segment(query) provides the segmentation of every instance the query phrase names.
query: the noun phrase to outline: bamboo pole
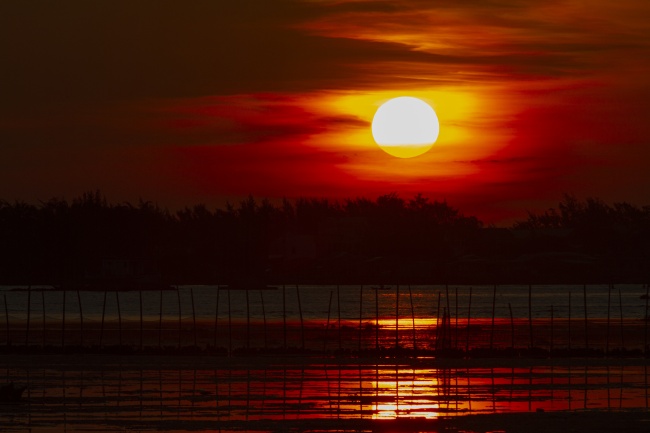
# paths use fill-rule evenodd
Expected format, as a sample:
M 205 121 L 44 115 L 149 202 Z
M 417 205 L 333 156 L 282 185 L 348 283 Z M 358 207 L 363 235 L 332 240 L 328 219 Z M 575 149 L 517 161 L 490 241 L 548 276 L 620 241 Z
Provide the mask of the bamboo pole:
M 458 322 L 459 317 L 458 310 L 459 307 L 458 302 L 458 287 L 455 287 L 455 348 L 457 351 L 458 347 L 458 341 L 459 337 Z
M 550 337 L 550 347 L 549 354 L 551 358 L 553 358 L 554 346 L 554 307 L 555 306 L 551 305 L 550 310 L 551 319 L 550 324 L 551 322 Z
M 4 306 L 6 322 L 6 345 L 9 346 L 10 344 L 10 324 L 8 308 L 6 293 L 3 294 L 4 300 Z
M 513 314 L 512 310 L 511 303 L 508 303 L 509 313 L 510 313 L 511 331 L 511 346 L 514 350 L 515 344 L 515 327 Z
M 396 287 L 395 309 L 395 350 L 399 349 L 399 284 L 397 284 Z
M 116 296 L 116 300 L 118 315 L 118 331 L 119 345 L 121 348 L 122 344 L 122 321 L 120 304 L 119 297 L 119 292 L 117 289 L 115 292 Z
M 265 304 L 262 290 L 260 290 L 260 296 L 262 311 L 263 319 L 263 323 L 264 343 L 264 347 L 266 350 L 267 346 L 267 326 L 265 308 Z
M 610 283 L 608 286 L 608 297 L 607 318 L 606 340 L 606 344 L 605 355 L 607 357 L 609 357 L 610 338 L 610 319 L 611 313 L 610 315 L 611 305 L 611 292 L 613 287 Z
M 645 312 L 643 318 L 643 352 L 645 357 L 648 358 L 648 298 L 650 294 L 650 291 L 647 284 L 645 286 Z M 646 409 L 648 405 L 647 402 L 647 393 L 646 396 Z M 646 394 L 648 387 L 646 385 Z M 647 374 L 646 379 L 647 381 Z
M 62 338 L 62 348 L 65 348 L 65 329 L 66 309 L 66 290 L 63 290 L 62 314 L 62 334 L 61 332 Z
M 413 349 L 417 351 L 416 332 L 415 319 L 414 308 L 412 292 L 411 287 L 409 284 L 408 286 L 410 303 L 412 320 L 412 329 Z
M 283 312 L 283 332 L 284 348 L 286 352 L 287 346 L 287 327 L 286 306 L 286 288 L 284 284 L 283 286 L 282 292 Z
M 621 344 L 621 349 L 625 351 L 624 332 L 624 319 L 623 312 L 622 295 L 620 287 L 618 290 L 619 297 L 620 319 Z
M 29 344 L 30 323 L 31 307 L 31 285 L 28 286 L 27 307 L 27 318 L 26 327 L 25 344 L 26 348 Z
M 193 292 L 193 288 L 190 287 L 191 303 L 192 309 L 193 327 L 194 347 L 198 347 L 198 341 L 197 336 L 198 328 L 197 330 L 196 314 L 194 298 Z M 247 302 L 248 300 L 248 291 L 247 293 Z
M 80 316 L 80 344 L 82 348 L 84 344 L 84 325 L 83 312 L 81 299 L 80 292 L 81 291 L 77 290 L 77 295 L 79 312 Z
M 340 287 L 341 286 L 337 285 L 337 301 L 338 327 L 338 342 L 339 350 L 340 352 L 342 348 L 342 344 L 341 323 L 341 314 L 340 293 Z
M 587 291 L 586 284 L 584 284 L 583 287 L 583 293 L 584 315 L 584 321 L 585 343 L 585 356 L 587 356 L 589 350 L 588 327 L 588 321 L 587 298 Z
M 231 287 L 228 287 L 227 290 L 228 315 L 228 324 L 229 342 L 229 346 L 228 355 L 231 356 L 232 352 L 232 314 L 231 293 Z
M 177 301 L 178 313 L 178 337 L 177 348 L 179 349 L 181 348 L 182 332 L 182 318 L 181 303 L 180 292 L 178 286 L 176 286 Z
M 215 310 L 214 330 L 213 339 L 213 344 L 216 350 L 217 344 L 218 328 L 219 306 L 220 291 L 221 289 L 219 285 L 217 285 L 216 305 Z
M 140 322 L 140 352 L 142 352 L 143 348 L 143 305 L 142 294 L 142 290 L 140 290 L 139 293 L 139 302 Z
M 46 343 L 46 321 L 45 300 L 45 293 L 42 289 L 41 291 L 42 305 L 42 344 L 43 348 L 45 347 Z
M 305 349 L 305 339 L 304 326 L 303 315 L 302 311 L 300 293 L 299 287 L 300 286 L 296 285 L 296 292 L 299 311 L 300 324 L 301 334 L 301 345 L 303 352 Z
M 328 308 L 327 320 L 326 325 L 324 342 L 323 351 L 324 353 L 327 352 L 328 337 L 331 313 L 331 307 L 333 295 L 333 291 L 330 291 L 330 295 L 329 299 Z M 325 370 L 325 371 L 327 375 L 327 370 Z M 329 383 L 328 385 L 328 390 L 329 388 Z
M 104 296 L 102 309 L 102 313 L 100 329 L 100 336 L 99 345 L 101 349 L 103 346 L 104 327 L 105 325 L 105 316 L 107 297 L 107 292 L 105 289 L 104 294 Z
M 379 292 L 378 288 L 374 288 L 375 294 L 375 330 L 376 350 L 380 349 L 379 348 L 379 321 L 378 292 Z
M 359 292 L 359 317 L 358 338 L 358 352 L 361 352 L 362 340 L 362 335 L 363 303 L 363 285 L 360 285 Z
M 162 328 L 163 306 L 163 292 L 164 291 L 160 290 L 159 305 L 159 315 L 158 344 L 158 349 L 162 348 Z
M 534 348 L 533 324 L 532 319 L 532 287 L 529 283 L 528 288 L 528 294 L 529 292 L 528 301 L 528 305 L 529 325 L 530 349 Z
M 496 296 L 496 292 L 497 288 L 496 283 L 493 288 L 493 294 L 492 311 L 491 322 L 490 343 L 490 351 L 494 350 L 493 349 L 494 338 L 495 326 L 495 318 Z
M 465 351 L 467 356 L 469 354 L 470 336 L 471 313 L 472 295 L 472 288 L 470 285 L 469 292 L 468 308 L 467 321 L 467 332 L 466 349 Z

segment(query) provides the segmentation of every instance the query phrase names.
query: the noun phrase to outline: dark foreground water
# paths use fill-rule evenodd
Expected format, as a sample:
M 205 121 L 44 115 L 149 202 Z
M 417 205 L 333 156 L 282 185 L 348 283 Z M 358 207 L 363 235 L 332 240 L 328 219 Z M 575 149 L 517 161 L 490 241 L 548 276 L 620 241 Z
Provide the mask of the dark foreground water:
M 322 432 L 335 429 L 374 430 L 380 420 L 401 419 L 437 419 L 469 415 L 540 411 L 629 410 L 646 410 L 648 406 L 648 371 L 644 360 L 466 360 L 333 358 L 329 357 L 160 357 L 87 355 L 83 356 L 28 356 L 8 355 L 3 358 L 8 379 L 27 386 L 23 402 L 16 404 L 0 404 L 0 424 L 3 432 L 114 431 L 167 431 L 171 432 L 260 431 L 312 431 L 316 420 Z M 424 424 L 428 431 L 438 431 L 435 424 Z

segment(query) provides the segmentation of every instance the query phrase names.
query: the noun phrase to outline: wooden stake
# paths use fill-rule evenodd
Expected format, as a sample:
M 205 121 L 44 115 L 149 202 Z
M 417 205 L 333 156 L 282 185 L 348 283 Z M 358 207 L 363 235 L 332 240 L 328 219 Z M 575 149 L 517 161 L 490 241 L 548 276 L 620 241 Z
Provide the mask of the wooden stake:
M 195 305 L 193 293 L 193 288 L 190 287 L 191 303 L 192 308 L 193 326 L 194 347 L 198 347 L 197 336 L 197 329 L 196 318 Z M 248 300 L 248 291 L 247 293 L 247 302 Z
M 66 347 L 65 346 L 65 328 L 66 308 L 66 292 L 64 289 L 63 292 L 62 313 L 62 348 Z
M 458 321 L 459 317 L 458 312 L 458 287 L 456 287 L 455 290 L 455 345 L 456 351 L 458 348 Z
M 29 344 L 30 321 L 31 307 L 31 285 L 28 286 L 27 308 L 27 318 L 26 329 L 25 342 L 25 346 L 28 346 Z
M 178 323 L 178 337 L 177 348 L 179 349 L 181 348 L 182 334 L 182 314 L 180 292 L 178 286 L 176 286 L 177 301 L 178 317 L 177 321 Z
M 286 288 L 284 284 L 283 286 L 282 294 L 283 310 L 283 330 L 284 348 L 286 352 L 287 346 L 287 327 L 286 306 Z
M 621 290 L 619 287 L 618 291 L 619 297 L 620 318 L 621 343 L 621 349 L 623 350 L 625 349 L 624 334 L 624 327 L 623 310 L 622 297 Z
M 264 291 L 260 290 L 260 295 L 261 303 L 263 318 L 263 324 L 264 330 L 263 328 L 264 336 L 264 344 L 265 350 L 267 347 L 267 327 L 265 309 L 265 305 L 264 301 L 263 292 Z
M 300 321 L 301 335 L 301 345 L 303 352 L 305 349 L 305 341 L 304 326 L 303 315 L 301 305 L 301 301 L 299 287 L 300 286 L 296 285 L 296 292 L 298 304 Z
M 375 325 L 376 349 L 378 352 L 379 346 L 379 329 L 378 320 L 379 316 L 378 299 L 378 292 L 379 292 L 378 288 L 374 288 L 375 294 L 375 311 L 376 309 Z
M 496 292 L 497 286 L 495 285 L 494 284 L 493 291 L 492 313 L 491 322 L 490 345 L 490 351 L 494 350 L 493 349 L 494 338 L 495 326 L 495 316 L 496 296 Z
M 610 321 L 611 299 L 611 292 L 613 287 L 610 283 L 608 286 L 608 297 L 607 318 L 606 340 L 606 344 L 605 355 L 607 357 L 609 357 L 610 335 Z
M 399 283 L 396 287 L 395 311 L 395 350 L 399 349 Z
M 584 321 L 585 343 L 585 356 L 587 356 L 589 350 L 588 327 L 588 321 L 587 298 L 587 290 L 586 285 L 587 284 L 583 285 L 583 293 L 584 315 Z
M 648 298 L 650 294 L 650 291 L 647 284 L 645 286 L 645 313 L 643 319 L 644 326 L 643 327 L 643 352 L 646 358 L 648 357 Z M 647 394 L 648 388 L 646 385 L 646 410 L 648 406 L 648 398 Z M 648 377 L 646 373 L 646 381 Z M 647 374 L 647 368 L 646 371 Z
M 228 320 L 229 342 L 229 352 L 228 350 L 229 357 L 232 353 L 232 318 L 231 297 L 231 291 L 232 291 L 230 287 L 228 287 L 227 289 L 228 315 Z
M 80 292 L 81 291 L 77 290 L 78 305 L 80 317 L 80 344 L 83 348 L 84 342 L 84 323 L 82 305 L 81 301 Z
M 330 294 L 328 306 L 328 310 L 326 326 L 324 342 L 323 353 L 327 351 L 329 328 L 331 313 L 331 307 L 333 295 L 333 291 L 330 291 Z M 325 371 L 327 375 L 327 370 L 325 370 Z M 328 385 L 328 390 L 329 388 L 329 383 Z
M 533 329 L 532 314 L 532 287 L 530 284 L 528 287 L 529 291 L 528 302 L 529 326 L 530 348 L 533 349 L 534 347 Z
M 7 300 L 6 293 L 3 294 L 4 300 L 4 304 L 6 323 L 6 346 L 10 345 L 10 322 L 9 317 Z
M 119 291 L 115 291 L 116 296 L 116 300 L 118 315 L 118 331 L 119 345 L 121 348 L 122 344 L 122 322 L 120 305 L 119 296 Z
M 508 303 L 509 313 L 510 313 L 511 331 L 511 346 L 514 350 L 515 344 L 515 328 L 513 314 L 512 310 L 511 303 Z
M 42 304 L 42 344 L 43 348 L 45 347 L 46 343 L 46 322 L 45 301 L 45 297 L 43 289 L 41 292 Z
M 105 317 L 106 306 L 107 296 L 107 291 L 104 291 L 104 295 L 102 311 L 102 315 L 100 329 L 100 336 L 99 345 L 101 349 L 103 346 L 103 337 L 104 333 Z
M 358 352 L 361 352 L 362 334 L 362 322 L 363 310 L 362 306 L 363 302 L 363 285 L 360 285 L 359 292 L 359 318 L 358 339 Z
M 467 356 L 469 354 L 470 338 L 470 331 L 471 315 L 472 293 L 472 288 L 470 285 L 469 292 L 468 310 L 467 319 L 467 333 L 466 349 L 465 351 Z
M 162 327 L 163 307 L 163 292 L 164 291 L 160 290 L 159 307 L 159 333 L 158 331 L 159 336 L 158 343 L 158 349 L 162 348 Z
M 218 328 L 219 306 L 220 290 L 221 290 L 220 286 L 217 285 L 217 289 L 216 304 L 215 311 L 214 330 L 214 334 L 213 343 L 216 350 L 217 344 Z
M 142 352 L 143 348 L 143 305 L 142 294 L 142 290 L 139 291 L 139 295 L 140 325 L 140 352 Z
M 550 351 L 549 353 L 551 358 L 553 357 L 554 347 L 554 307 L 555 306 L 551 305 L 550 310 L 551 317 L 550 342 Z
M 409 295 L 411 310 L 412 321 L 413 343 L 413 349 L 417 351 L 416 334 L 415 320 L 414 307 L 412 293 L 410 284 L 409 286 L 408 284 Z
M 337 285 L 337 302 L 338 324 L 338 341 L 339 351 L 341 351 L 342 347 L 341 318 L 341 314 L 340 293 L 340 287 L 341 286 Z

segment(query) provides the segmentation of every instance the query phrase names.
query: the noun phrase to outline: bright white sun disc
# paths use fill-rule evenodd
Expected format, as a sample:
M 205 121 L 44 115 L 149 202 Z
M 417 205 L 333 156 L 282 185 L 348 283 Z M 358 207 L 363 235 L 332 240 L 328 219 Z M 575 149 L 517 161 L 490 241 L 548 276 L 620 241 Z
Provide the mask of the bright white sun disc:
M 372 124 L 372 134 L 375 141 L 385 152 L 397 157 L 408 158 L 420 155 L 426 152 L 433 146 L 439 135 L 439 122 L 436 114 L 432 107 L 420 99 L 412 97 L 400 97 L 392 99 L 381 105 L 375 114 Z

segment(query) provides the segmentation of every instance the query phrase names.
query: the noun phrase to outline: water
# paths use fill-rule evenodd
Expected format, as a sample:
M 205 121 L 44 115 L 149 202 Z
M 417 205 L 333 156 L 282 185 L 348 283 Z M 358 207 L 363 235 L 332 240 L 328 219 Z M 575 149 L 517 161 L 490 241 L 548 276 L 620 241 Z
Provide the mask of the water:
M 340 316 L 345 320 L 359 319 L 360 303 L 363 319 L 375 318 L 375 291 L 369 286 L 299 285 L 300 305 L 295 285 L 285 285 L 276 290 L 260 291 L 217 290 L 217 286 L 178 286 L 178 297 L 176 291 L 162 291 L 163 318 L 176 320 L 179 314 L 183 320 L 193 319 L 193 312 L 198 320 L 214 320 L 218 298 L 218 316 L 244 319 L 249 315 L 260 319 L 265 313 L 267 320 L 279 320 L 285 317 L 298 319 L 301 308 L 304 319 L 325 320 L 329 314 L 332 318 Z M 466 316 L 470 294 L 470 286 L 435 286 L 413 285 L 399 287 L 399 313 L 401 317 L 432 318 L 438 313 L 438 296 L 443 308 L 448 304 L 453 314 L 457 303 L 460 316 Z M 606 318 L 608 314 L 617 317 L 621 308 L 625 319 L 641 319 L 645 317 L 646 301 L 640 297 L 646 294 L 645 285 L 617 285 L 612 289 L 607 285 L 587 285 L 587 313 L 589 318 Z M 532 318 L 548 318 L 553 305 L 555 317 L 566 318 L 569 314 L 570 301 L 572 317 L 584 317 L 583 285 L 542 285 L 531 287 Z M 515 318 L 528 318 L 528 286 L 522 285 L 497 286 L 495 312 L 497 318 L 510 318 L 509 303 Z M 33 290 L 31 297 L 32 314 L 39 315 L 44 311 L 48 320 L 59 320 L 64 305 L 64 294 L 60 291 L 47 291 L 43 294 Z M 26 286 L 19 287 L 23 291 L 15 291 L 16 286 L 0 286 L 0 294 L 6 297 L 10 320 L 23 320 L 27 310 L 28 295 Z M 493 286 L 472 286 L 471 290 L 472 302 L 471 316 L 477 318 L 492 318 Z M 81 310 L 86 320 L 101 320 L 104 292 L 81 292 Z M 140 320 L 140 292 L 121 292 L 119 296 L 121 315 L 124 320 Z M 395 317 L 397 285 L 377 291 L 379 317 Z M 159 320 L 161 305 L 161 292 L 142 292 L 143 320 L 152 321 Z M 65 312 L 71 317 L 80 316 L 79 301 L 75 292 L 67 292 L 65 296 Z M 113 320 L 118 317 L 116 292 L 109 292 L 106 302 L 106 319 Z M 45 288 L 34 286 L 34 290 Z

